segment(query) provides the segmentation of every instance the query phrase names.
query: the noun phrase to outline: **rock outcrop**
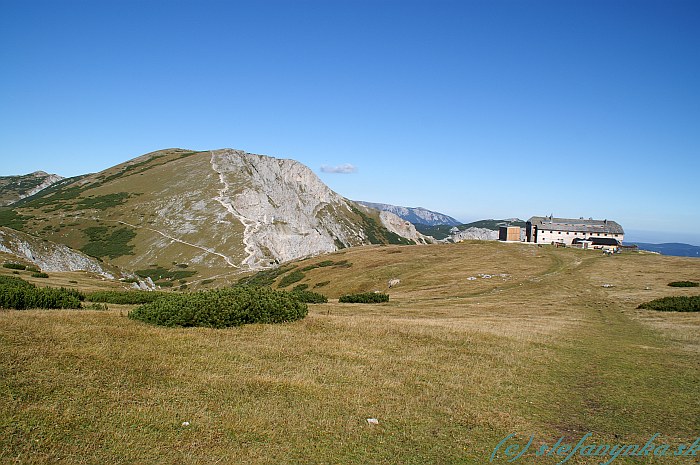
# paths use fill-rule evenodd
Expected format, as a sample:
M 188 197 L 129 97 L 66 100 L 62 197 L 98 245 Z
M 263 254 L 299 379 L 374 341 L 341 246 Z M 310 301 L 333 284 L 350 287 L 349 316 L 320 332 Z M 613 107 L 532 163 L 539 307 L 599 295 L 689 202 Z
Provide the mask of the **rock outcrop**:
M 232 150 L 211 151 L 211 166 L 218 173 L 221 186 L 216 200 L 245 227 L 243 240 L 247 254 L 241 263 L 251 268 L 257 268 L 308 256 L 335 251 L 340 247 L 348 247 L 365 243 L 366 235 L 350 218 L 353 213 L 351 202 L 331 190 L 305 165 L 291 159 L 280 159 Z M 241 173 L 246 177 L 245 182 L 240 182 Z
M 433 238 L 422 234 L 418 232 L 413 224 L 388 211 L 380 211 L 380 218 L 382 225 L 390 231 L 398 235 L 413 241 L 418 244 L 425 244 L 434 242 Z
M 456 231 L 452 232 L 449 239 L 453 242 L 460 242 L 466 240 L 498 240 L 498 231 L 482 228 L 478 228 L 472 227 L 461 231 Z
M 109 279 L 115 279 L 114 273 L 103 266 L 95 259 L 72 249 L 64 245 L 42 240 L 33 236 L 8 228 L 0 227 L 0 251 L 8 253 L 29 261 L 39 267 L 42 271 L 49 272 L 74 271 L 89 271 L 103 276 Z

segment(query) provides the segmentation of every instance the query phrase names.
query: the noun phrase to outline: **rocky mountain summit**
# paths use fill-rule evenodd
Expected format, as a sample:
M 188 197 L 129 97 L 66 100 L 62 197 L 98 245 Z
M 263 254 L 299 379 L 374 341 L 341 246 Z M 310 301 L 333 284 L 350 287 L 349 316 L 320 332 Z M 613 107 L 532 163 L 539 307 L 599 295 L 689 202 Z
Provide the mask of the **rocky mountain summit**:
M 10 205 L 20 200 L 31 196 L 65 178 L 55 174 L 50 174 L 43 171 L 37 171 L 26 175 L 14 176 L 4 176 L 0 177 L 0 206 L 5 206 Z
M 144 155 L 98 173 L 62 180 L 0 211 L 0 224 L 67 246 L 108 263 L 148 276 L 174 275 L 173 268 L 186 269 L 199 277 L 233 275 L 250 270 L 261 269 L 299 258 L 366 244 L 408 244 L 428 241 L 413 226 L 391 214 L 384 214 L 351 201 L 332 191 L 310 169 L 299 162 L 227 149 L 197 152 L 181 149 L 167 149 Z

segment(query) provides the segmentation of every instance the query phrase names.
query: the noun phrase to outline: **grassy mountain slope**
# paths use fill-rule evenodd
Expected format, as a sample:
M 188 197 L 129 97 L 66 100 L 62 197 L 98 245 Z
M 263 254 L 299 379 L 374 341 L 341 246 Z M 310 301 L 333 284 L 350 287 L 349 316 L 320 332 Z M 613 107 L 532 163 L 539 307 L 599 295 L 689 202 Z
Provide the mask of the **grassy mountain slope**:
M 608 257 L 588 251 L 492 242 L 464 243 L 411 247 L 360 247 L 289 264 L 299 270 L 310 267 L 301 282 L 333 297 L 349 291 L 386 290 L 387 278 L 401 278 L 401 283 L 389 290 L 390 302 L 378 305 L 329 303 L 310 306 L 308 318 L 286 325 L 253 325 L 229 330 L 160 328 L 139 323 L 124 317 L 126 307 L 100 311 L 0 311 L 0 408 L 6 421 L 0 422 L 0 461 L 43 463 L 71 462 L 76 457 L 92 462 L 297 463 L 360 464 L 372 463 L 485 464 L 500 440 L 517 431 L 522 444 L 534 434 L 534 444 L 575 443 L 588 432 L 594 433 L 588 443 L 643 444 L 657 432 L 662 434 L 655 443 L 690 444 L 697 438 L 700 414 L 696 391 L 700 378 L 700 315 L 635 309 L 639 303 L 667 295 L 688 295 L 695 290 L 667 287 L 674 280 L 700 280 L 696 260 L 634 253 Z M 646 458 L 645 464 L 687 464 L 688 457 Z M 529 452 L 521 463 L 538 463 L 545 459 Z M 577 455 L 566 463 L 585 465 L 594 461 Z M 640 459 L 619 456 L 613 463 L 634 464 Z M 492 463 L 508 463 L 501 452 Z M 368 425 L 367 418 L 378 418 L 377 426 Z
M 153 274 L 153 270 L 177 271 L 178 266 L 187 267 L 189 276 L 182 279 L 195 280 L 218 276 L 225 277 L 293 258 L 369 243 L 410 243 L 405 239 L 391 233 L 383 227 L 377 212 L 354 204 L 333 193 L 307 168 L 296 162 L 232 151 L 196 152 L 180 149 L 169 149 L 147 154 L 98 173 L 64 180 L 7 208 L 0 210 L 0 224 L 63 244 L 142 275 Z

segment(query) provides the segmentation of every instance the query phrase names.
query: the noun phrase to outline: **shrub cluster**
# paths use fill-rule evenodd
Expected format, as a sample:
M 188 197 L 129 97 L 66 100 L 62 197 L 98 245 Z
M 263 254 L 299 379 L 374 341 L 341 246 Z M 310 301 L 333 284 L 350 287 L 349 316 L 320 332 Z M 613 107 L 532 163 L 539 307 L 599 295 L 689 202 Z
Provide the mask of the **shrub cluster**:
M 641 304 L 636 308 L 643 309 L 647 309 L 661 311 L 693 312 L 700 312 L 700 295 L 696 296 L 687 296 L 665 297 Z
M 365 292 L 367 293 L 350 294 L 339 296 L 339 303 L 380 303 L 389 301 L 389 295 L 384 293 Z
M 295 299 L 290 293 L 275 291 L 268 288 L 247 287 L 243 286 L 229 289 L 216 289 L 183 294 L 170 294 L 166 297 L 136 308 L 129 313 L 130 318 L 156 325 L 186 327 L 200 326 L 216 328 L 221 328 L 251 323 L 275 323 L 298 320 L 306 316 L 308 312 L 307 305 Z
M 696 282 L 688 281 L 676 281 L 668 284 L 668 286 L 675 287 L 696 287 L 700 286 L 700 283 Z
M 117 304 L 144 304 L 153 302 L 168 295 L 165 292 L 133 290 L 127 290 L 123 291 L 98 291 L 90 293 L 85 296 L 86 300 L 94 302 Z
M 4 268 L 16 270 L 24 270 L 27 268 L 26 265 L 21 264 L 17 263 L 4 263 L 3 266 Z
M 47 278 L 50 276 L 46 273 L 42 272 L 33 272 L 31 275 L 31 277 L 38 278 Z
M 327 297 L 322 294 L 310 291 L 304 290 L 294 290 L 289 293 L 293 296 L 293 298 L 300 302 L 309 303 L 327 303 L 328 301 Z
M 244 277 L 238 280 L 237 285 L 244 286 L 271 286 L 274 282 L 276 278 L 296 267 L 295 265 L 284 265 L 276 268 L 260 271 L 253 275 Z
M 282 277 L 283 278 L 279 281 L 278 288 L 286 287 L 290 285 L 303 279 L 305 275 L 301 270 L 295 270 Z
M 0 308 L 22 309 L 35 308 L 53 309 L 70 308 L 81 308 L 81 301 L 85 297 L 78 291 L 73 289 L 59 288 L 39 288 L 32 284 L 17 277 L 9 276 L 0 276 Z

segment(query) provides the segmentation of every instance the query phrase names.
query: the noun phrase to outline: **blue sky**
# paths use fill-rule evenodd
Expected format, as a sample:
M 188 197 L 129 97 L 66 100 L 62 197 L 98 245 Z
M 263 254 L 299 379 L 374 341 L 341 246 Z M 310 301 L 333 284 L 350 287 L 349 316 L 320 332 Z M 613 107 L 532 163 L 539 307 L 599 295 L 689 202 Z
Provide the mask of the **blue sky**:
M 174 146 L 199 150 L 230 147 L 304 162 L 335 190 L 348 198 L 435 209 L 463 220 L 551 214 L 614 219 L 646 241 L 682 240 L 700 245 L 700 186 L 700 2 L 692 0 L 634 1 L 334 1 L 18 1 L 0 0 L 0 176 L 42 170 L 68 176 L 97 171 L 150 151 Z M 346 173 L 321 172 L 344 165 Z

